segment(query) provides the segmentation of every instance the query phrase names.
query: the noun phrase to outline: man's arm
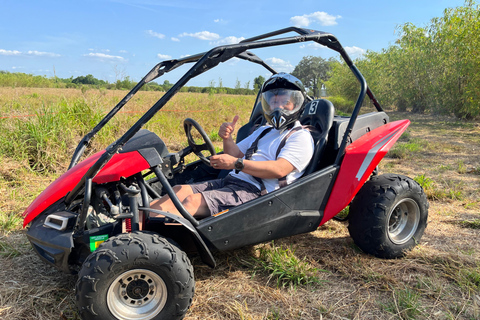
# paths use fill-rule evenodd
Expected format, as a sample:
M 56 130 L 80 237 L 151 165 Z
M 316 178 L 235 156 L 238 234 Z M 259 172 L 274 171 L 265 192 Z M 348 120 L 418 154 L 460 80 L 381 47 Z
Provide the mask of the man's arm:
M 276 159 L 278 160 L 267 161 L 263 161 L 243 160 L 244 164 L 244 168 L 242 171 L 255 177 L 266 179 L 276 179 L 281 178 L 287 175 L 292 172 L 295 168 L 288 160 L 281 158 Z M 233 169 L 236 161 L 238 157 L 232 156 L 228 154 L 221 154 L 209 157 L 211 162 L 217 169 L 224 169 L 229 170 Z
M 221 125 L 218 134 L 223 140 L 223 150 L 225 154 L 230 155 L 234 157 L 239 158 L 243 157 L 244 155 L 240 150 L 234 141 L 232 135 L 234 131 L 236 123 L 239 117 L 236 115 L 232 122 L 226 122 Z

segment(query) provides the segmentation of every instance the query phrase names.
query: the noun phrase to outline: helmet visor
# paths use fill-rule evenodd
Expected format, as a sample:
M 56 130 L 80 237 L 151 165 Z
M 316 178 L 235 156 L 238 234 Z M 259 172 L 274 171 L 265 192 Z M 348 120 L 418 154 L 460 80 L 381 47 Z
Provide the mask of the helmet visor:
M 299 110 L 302 106 L 304 101 L 304 97 L 302 93 L 297 90 L 285 89 L 272 89 L 262 93 L 262 106 L 265 114 L 271 115 L 275 110 L 280 109 L 285 115 L 293 114 Z

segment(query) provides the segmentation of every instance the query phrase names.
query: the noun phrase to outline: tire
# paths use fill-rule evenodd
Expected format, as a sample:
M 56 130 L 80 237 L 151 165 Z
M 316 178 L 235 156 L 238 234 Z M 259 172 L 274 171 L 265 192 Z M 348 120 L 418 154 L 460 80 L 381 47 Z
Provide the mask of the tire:
M 348 230 L 356 245 L 366 253 L 371 254 L 377 257 L 390 259 L 404 256 L 408 250 L 412 249 L 419 241 L 422 236 L 427 225 L 428 211 L 429 204 L 422 187 L 412 179 L 404 176 L 393 174 L 384 174 L 386 175 L 373 176 L 371 180 L 367 181 L 355 197 L 350 206 Z
M 82 265 L 76 285 L 76 302 L 82 319 L 182 319 L 190 306 L 193 298 L 195 286 L 193 268 L 186 254 L 166 239 L 156 234 L 147 232 L 135 232 L 130 234 L 123 234 L 113 237 L 102 243 L 96 251 L 90 254 Z

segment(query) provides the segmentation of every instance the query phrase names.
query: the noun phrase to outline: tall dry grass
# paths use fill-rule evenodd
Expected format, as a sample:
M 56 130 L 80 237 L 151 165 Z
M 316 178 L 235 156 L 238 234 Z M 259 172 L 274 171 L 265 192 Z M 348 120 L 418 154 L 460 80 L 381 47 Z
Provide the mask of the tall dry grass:
M 315 232 L 230 252 L 214 254 L 218 266 L 214 269 L 204 266 L 197 257 L 192 257 L 195 270 L 196 292 L 192 306 L 185 319 L 450 319 L 480 319 L 480 222 L 480 127 L 477 122 L 461 123 L 448 119 L 391 112 L 391 119 L 410 118 L 412 123 L 407 133 L 380 165 L 380 173 L 392 172 L 409 175 L 424 185 L 430 200 L 430 212 L 427 230 L 419 245 L 403 259 L 383 260 L 363 254 L 353 243 L 346 228 L 347 222 L 330 221 Z M 42 262 L 33 252 L 21 229 L 20 213 L 40 191 L 65 170 L 75 145 L 91 124 L 117 102 L 125 92 L 90 90 L 83 93 L 79 90 L 0 88 L 0 117 L 9 116 L 0 120 L 0 319 L 78 319 L 73 292 L 75 276 L 65 275 Z M 230 120 L 238 113 L 242 124 L 248 120 L 254 97 L 198 94 L 178 94 L 146 127 L 164 138 L 170 150 L 176 150 L 185 144 L 181 123 L 186 116 L 196 119 L 212 137 L 221 122 Z M 126 130 L 144 110 L 159 98 L 154 92 L 143 92 L 125 108 L 118 119 L 96 138 L 89 152 L 103 148 Z M 31 160 L 36 156 L 45 163 L 35 166 Z M 306 282 L 297 281 L 304 271 Z M 34 133 L 39 139 L 33 144 Z

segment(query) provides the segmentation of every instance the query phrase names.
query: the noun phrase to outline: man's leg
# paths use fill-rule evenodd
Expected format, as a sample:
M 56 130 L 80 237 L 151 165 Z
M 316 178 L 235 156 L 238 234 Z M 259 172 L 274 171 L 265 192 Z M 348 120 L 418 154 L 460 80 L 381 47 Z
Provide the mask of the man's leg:
M 206 203 L 202 195 L 198 193 L 194 194 L 191 187 L 188 185 L 178 185 L 173 188 L 177 196 L 184 206 L 187 211 L 191 214 L 198 218 L 206 217 L 210 215 L 210 212 Z M 160 199 L 153 201 L 150 205 L 151 208 L 168 212 L 181 216 L 179 212 L 168 195 L 166 195 Z M 155 214 L 151 214 L 151 216 L 155 217 Z
M 162 210 L 165 211 L 171 212 L 171 210 L 176 210 L 175 206 L 168 195 L 165 195 L 159 199 L 155 200 L 150 203 L 150 207 L 154 209 L 161 210 L 160 207 L 165 209 Z M 194 193 L 189 185 L 177 185 L 172 188 L 181 202 L 190 195 Z

